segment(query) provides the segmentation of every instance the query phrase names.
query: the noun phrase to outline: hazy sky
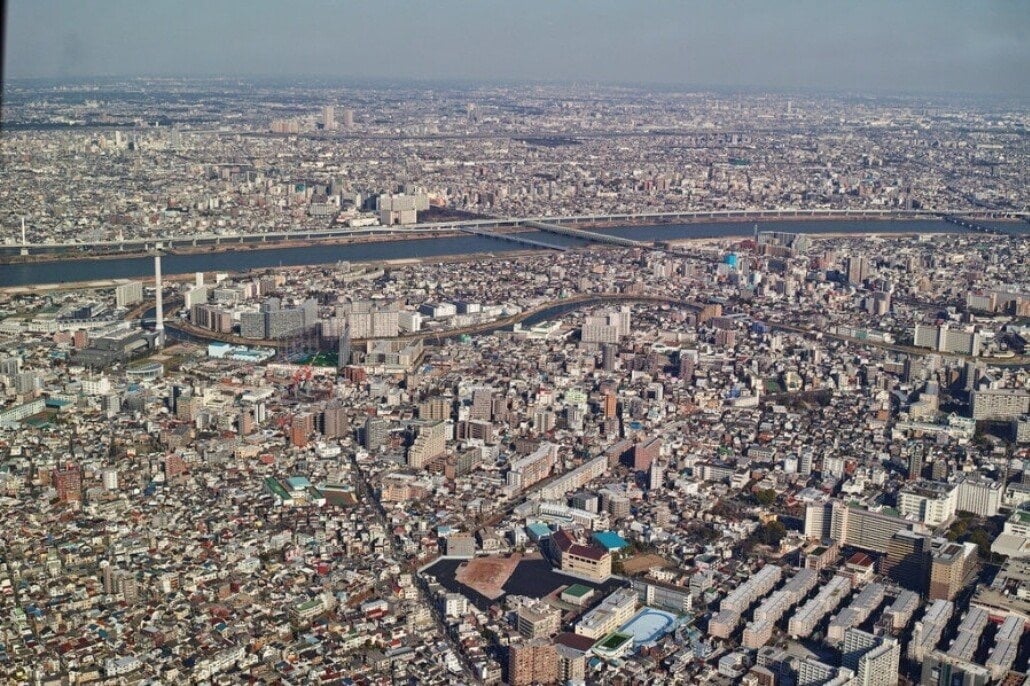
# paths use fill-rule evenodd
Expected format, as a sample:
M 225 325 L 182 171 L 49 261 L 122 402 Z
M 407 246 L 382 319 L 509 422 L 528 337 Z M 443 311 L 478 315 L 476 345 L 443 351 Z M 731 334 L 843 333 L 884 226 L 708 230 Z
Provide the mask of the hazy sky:
M 433 79 L 588 81 L 781 88 L 814 87 L 876 92 L 897 91 L 1030 96 L 1030 0 L 761 0 L 755 1 L 539 0 L 446 0 L 353 2 L 313 0 L 8 0 L 5 71 L 8 78 L 119 75 L 238 75 L 374 77 Z

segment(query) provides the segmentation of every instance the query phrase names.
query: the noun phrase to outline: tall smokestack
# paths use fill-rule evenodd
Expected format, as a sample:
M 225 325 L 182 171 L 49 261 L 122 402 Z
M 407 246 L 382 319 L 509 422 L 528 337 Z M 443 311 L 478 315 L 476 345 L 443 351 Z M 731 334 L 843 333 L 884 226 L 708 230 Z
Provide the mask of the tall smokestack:
M 21 240 L 22 246 L 20 251 L 21 255 L 28 255 L 28 247 L 26 233 L 25 219 L 24 215 L 21 219 Z
M 159 244 L 154 256 L 155 285 L 156 289 L 156 323 L 155 330 L 158 335 L 157 345 L 162 347 L 164 339 L 164 326 L 163 309 L 162 292 L 161 259 L 160 246 Z

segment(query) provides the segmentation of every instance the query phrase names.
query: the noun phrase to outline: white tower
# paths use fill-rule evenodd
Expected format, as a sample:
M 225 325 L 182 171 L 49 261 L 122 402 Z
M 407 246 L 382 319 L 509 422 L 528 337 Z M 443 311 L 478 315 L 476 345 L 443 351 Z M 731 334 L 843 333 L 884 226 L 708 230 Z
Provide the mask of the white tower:
M 27 242 L 26 233 L 25 219 L 23 216 L 21 219 L 21 240 L 22 246 L 20 251 L 21 255 L 28 255 L 28 246 Z
M 162 293 L 163 288 L 162 284 L 161 265 L 161 243 L 156 246 L 154 257 L 155 284 L 156 292 L 156 323 L 155 330 L 157 334 L 157 346 L 162 348 L 164 341 L 164 323 Z

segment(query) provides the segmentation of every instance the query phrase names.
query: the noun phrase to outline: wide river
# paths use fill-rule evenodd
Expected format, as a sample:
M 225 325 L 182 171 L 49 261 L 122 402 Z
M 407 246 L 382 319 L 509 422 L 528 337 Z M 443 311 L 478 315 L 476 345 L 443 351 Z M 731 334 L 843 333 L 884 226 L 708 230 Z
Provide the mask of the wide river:
M 164 256 L 162 263 L 164 274 L 185 274 L 201 271 L 239 272 L 257 268 L 333 263 L 340 261 L 361 262 L 451 256 L 478 253 L 501 253 L 529 248 L 518 244 L 482 236 L 464 236 L 356 244 L 318 244 L 309 246 L 212 252 Z M 151 276 L 153 272 L 153 259 L 145 257 L 85 259 L 80 258 L 47 262 L 0 265 L 0 287 L 132 278 Z M 931 220 L 884 221 L 811 220 L 807 221 L 771 221 L 760 224 L 760 230 L 801 233 L 949 233 L 966 232 L 960 227 L 943 221 Z M 627 227 L 604 229 L 606 233 L 644 241 L 741 236 L 751 235 L 755 222 L 720 222 Z M 537 232 L 527 232 L 518 235 L 550 243 L 575 246 L 585 245 L 578 239 Z M 1030 225 L 1024 222 L 998 225 L 1009 232 L 1025 236 L 1030 230 Z

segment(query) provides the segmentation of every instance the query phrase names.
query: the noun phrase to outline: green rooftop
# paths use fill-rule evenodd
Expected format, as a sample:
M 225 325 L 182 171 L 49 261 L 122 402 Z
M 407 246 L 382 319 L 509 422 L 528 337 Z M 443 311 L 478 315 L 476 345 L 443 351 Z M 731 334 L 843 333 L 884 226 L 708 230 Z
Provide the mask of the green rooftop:
M 567 595 L 578 598 L 582 598 L 592 592 L 592 589 L 582 584 L 573 584 L 563 591 L 561 595 Z
M 613 651 L 624 645 L 627 641 L 631 641 L 633 637 L 627 634 L 616 632 L 612 632 L 596 644 L 597 647 L 606 651 Z

